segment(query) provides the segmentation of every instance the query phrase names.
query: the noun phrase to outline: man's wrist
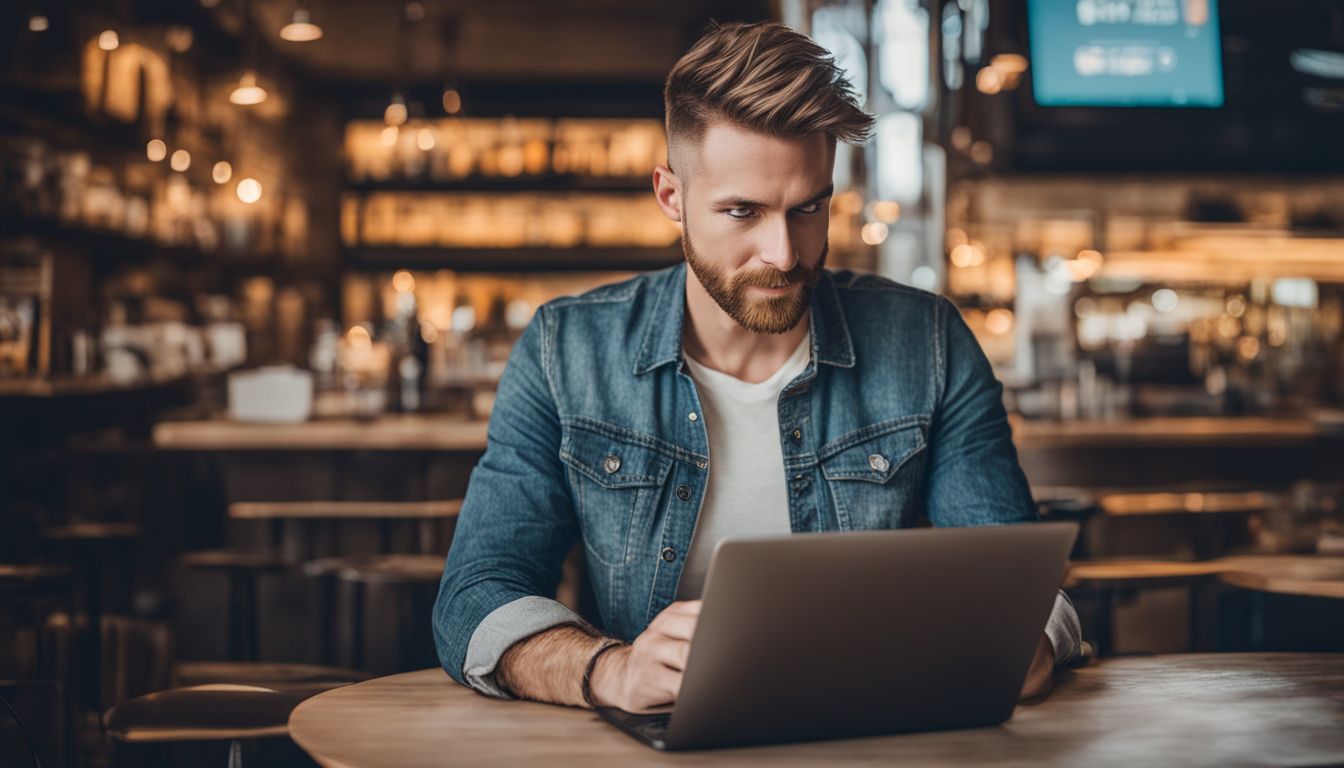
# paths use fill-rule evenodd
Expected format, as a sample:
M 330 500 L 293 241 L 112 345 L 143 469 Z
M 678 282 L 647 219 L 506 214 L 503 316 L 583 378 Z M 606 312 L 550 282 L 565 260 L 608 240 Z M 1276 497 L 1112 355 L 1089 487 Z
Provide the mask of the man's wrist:
M 620 679 L 629 654 L 629 644 L 617 641 L 605 642 L 597 648 L 591 662 L 591 672 L 588 685 L 589 697 L 587 703 L 592 707 L 600 706 L 604 707 L 619 706 L 620 703 L 613 689 Z

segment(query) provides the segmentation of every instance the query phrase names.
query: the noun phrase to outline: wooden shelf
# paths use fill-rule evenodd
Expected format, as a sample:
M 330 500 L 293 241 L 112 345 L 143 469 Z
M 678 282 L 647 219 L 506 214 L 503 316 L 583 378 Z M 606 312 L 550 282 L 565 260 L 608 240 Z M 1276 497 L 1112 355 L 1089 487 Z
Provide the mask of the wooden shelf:
M 657 269 L 675 264 L 683 257 L 679 247 L 662 247 L 517 248 L 497 249 L 488 248 L 470 249 L 430 247 L 362 246 L 346 249 L 347 265 L 355 269 L 380 270 L 399 268 L 438 268 L 462 271 L 529 272 L 538 271 L 616 271 Z
M 550 174 L 546 175 L 522 175 L 514 177 L 495 177 L 475 176 L 457 179 L 438 180 L 434 179 L 395 179 L 383 181 L 367 180 L 351 180 L 346 183 L 349 190 L 362 193 L 386 191 L 409 192 L 544 192 L 569 191 L 619 193 L 649 192 L 653 189 L 651 179 L 644 177 L 599 177 L 568 174 Z

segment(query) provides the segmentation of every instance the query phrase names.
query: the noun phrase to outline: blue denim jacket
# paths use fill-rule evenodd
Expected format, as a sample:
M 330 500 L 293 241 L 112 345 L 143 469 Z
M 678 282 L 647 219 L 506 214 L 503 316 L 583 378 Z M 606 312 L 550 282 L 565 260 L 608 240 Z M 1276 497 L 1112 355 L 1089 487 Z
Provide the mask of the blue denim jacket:
M 493 668 L 509 645 L 542 630 L 581 619 L 553 597 L 563 561 L 576 536 L 581 536 L 605 634 L 630 641 L 674 599 L 685 553 L 689 550 L 711 460 L 696 389 L 682 358 L 686 268 L 683 264 L 542 305 L 513 350 L 499 388 L 488 432 L 488 448 L 472 474 L 434 609 L 434 633 L 441 663 L 453 678 L 490 695 L 508 695 L 494 683 Z M 999 524 L 1036 520 L 1035 506 L 1012 444 L 999 384 L 971 331 L 949 300 L 872 275 L 826 270 L 810 299 L 811 361 L 779 396 L 779 423 L 793 532 L 901 528 L 926 520 L 936 526 Z M 1051 619 L 1057 661 L 1077 654 L 1078 622 L 1066 600 Z

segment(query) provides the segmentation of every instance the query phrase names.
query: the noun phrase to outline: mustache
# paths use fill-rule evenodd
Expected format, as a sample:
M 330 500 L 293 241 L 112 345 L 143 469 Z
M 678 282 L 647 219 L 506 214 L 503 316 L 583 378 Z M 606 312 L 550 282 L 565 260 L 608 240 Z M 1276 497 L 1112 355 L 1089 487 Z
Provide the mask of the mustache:
M 741 287 L 782 288 L 803 283 L 807 280 L 809 271 L 800 265 L 787 272 L 782 272 L 769 268 L 757 270 L 739 275 L 735 281 Z

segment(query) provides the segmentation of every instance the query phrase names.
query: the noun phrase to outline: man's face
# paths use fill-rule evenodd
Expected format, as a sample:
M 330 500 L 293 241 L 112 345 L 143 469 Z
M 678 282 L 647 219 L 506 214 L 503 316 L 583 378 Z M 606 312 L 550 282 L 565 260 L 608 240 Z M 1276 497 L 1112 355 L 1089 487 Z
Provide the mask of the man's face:
M 750 332 L 765 334 L 783 333 L 795 327 L 803 316 L 826 261 L 834 143 L 825 133 L 799 139 L 780 139 L 726 123 L 712 123 L 699 148 L 690 147 L 676 172 L 680 180 L 684 251 L 694 276 L 723 311 Z

